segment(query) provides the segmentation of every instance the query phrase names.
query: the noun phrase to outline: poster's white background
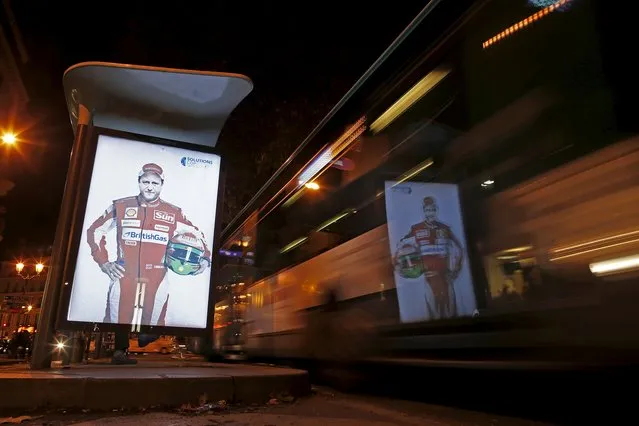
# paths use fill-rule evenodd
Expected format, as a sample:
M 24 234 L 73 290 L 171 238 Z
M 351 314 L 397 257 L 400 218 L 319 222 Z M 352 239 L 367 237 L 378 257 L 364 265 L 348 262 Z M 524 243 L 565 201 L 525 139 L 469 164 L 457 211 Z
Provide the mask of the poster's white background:
M 386 181 L 385 186 L 385 198 L 390 248 L 392 256 L 395 255 L 399 241 L 410 232 L 411 226 L 424 221 L 423 204 L 423 199 L 429 196 L 435 199 L 438 207 L 437 220 L 448 226 L 461 244 L 463 251 L 463 260 L 462 269 L 453 284 L 456 296 L 457 312 L 459 316 L 472 315 L 477 306 L 469 266 L 465 236 L 457 186 L 452 184 L 405 182 L 395 186 L 396 182 Z M 394 274 L 402 322 L 430 320 L 426 305 L 426 297 L 432 297 L 432 293 L 428 289 L 424 275 L 414 279 L 401 277 L 396 270 Z
M 87 228 L 117 199 L 139 195 L 138 174 L 144 164 L 155 163 L 163 168 L 165 179 L 160 197 L 165 201 L 180 207 L 186 216 L 204 235 L 208 248 L 212 248 L 215 224 L 220 168 L 220 159 L 217 155 L 123 139 L 101 134 L 98 144 L 84 221 L 67 320 L 86 322 L 103 322 L 107 300 L 107 294 L 110 280 L 100 269 L 92 257 L 86 236 Z M 170 297 L 166 317 L 166 326 L 196 328 L 205 328 L 208 310 L 210 276 L 211 268 L 198 276 L 181 276 L 167 270 L 170 285 L 169 292 Z M 182 166 L 181 159 L 186 156 L 211 160 L 213 164 L 206 168 Z M 107 236 L 107 249 L 110 261 L 115 261 L 117 252 L 115 227 Z

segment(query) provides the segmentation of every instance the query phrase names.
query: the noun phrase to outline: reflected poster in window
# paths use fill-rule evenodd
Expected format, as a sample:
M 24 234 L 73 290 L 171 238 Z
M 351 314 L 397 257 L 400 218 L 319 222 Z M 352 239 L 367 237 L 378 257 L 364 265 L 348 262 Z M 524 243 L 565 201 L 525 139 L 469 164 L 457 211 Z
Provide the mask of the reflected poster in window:
M 452 184 L 409 182 L 399 183 L 388 180 L 385 184 L 385 195 L 389 240 L 401 318 L 401 322 L 412 322 L 472 315 L 476 307 L 476 302 L 467 254 L 465 236 L 457 186 Z

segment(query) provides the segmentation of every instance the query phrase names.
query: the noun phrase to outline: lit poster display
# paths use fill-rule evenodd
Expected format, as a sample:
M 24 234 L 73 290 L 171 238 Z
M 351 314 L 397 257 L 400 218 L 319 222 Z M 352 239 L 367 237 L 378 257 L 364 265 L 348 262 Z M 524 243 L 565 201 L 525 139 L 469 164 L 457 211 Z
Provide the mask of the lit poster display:
M 211 245 L 214 237 L 220 173 L 220 157 L 214 154 L 103 135 L 99 135 L 82 231 L 82 241 L 79 247 L 67 316 L 68 321 L 132 325 L 132 331 L 144 325 L 205 329 L 207 324 L 211 267 Z
M 388 181 L 385 185 L 385 194 L 389 240 L 402 323 L 471 315 L 476 307 L 476 302 L 469 265 L 457 186 L 449 184 L 409 182 L 399 183 Z

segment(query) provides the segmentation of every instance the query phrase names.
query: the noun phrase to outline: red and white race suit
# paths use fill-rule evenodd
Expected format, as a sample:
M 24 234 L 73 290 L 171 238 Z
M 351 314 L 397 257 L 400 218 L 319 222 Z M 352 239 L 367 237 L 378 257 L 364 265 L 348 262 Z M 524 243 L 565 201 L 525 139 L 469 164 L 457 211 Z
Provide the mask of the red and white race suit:
M 421 256 L 425 280 L 433 295 L 433 300 L 426 296 L 426 307 L 431 319 L 457 316 L 457 312 L 453 282 L 461 269 L 463 256 L 461 245 L 448 226 L 438 221 L 425 221 L 411 226 L 411 231 L 401 240 L 414 239 Z
M 115 228 L 117 245 L 117 262 L 125 268 L 124 277 L 110 281 L 104 322 L 109 323 L 152 325 L 164 325 L 169 296 L 168 290 L 167 269 L 165 265 L 165 256 L 167 244 L 176 232 L 194 231 L 205 241 L 204 236 L 184 215 L 180 208 L 160 199 L 150 204 L 136 196 L 116 200 L 105 210 L 104 214 L 94 221 L 88 229 L 87 238 L 93 258 L 99 266 L 110 260 L 106 248 L 106 235 Z M 205 257 L 210 260 L 210 252 L 205 242 Z M 134 319 L 134 313 L 139 317 Z

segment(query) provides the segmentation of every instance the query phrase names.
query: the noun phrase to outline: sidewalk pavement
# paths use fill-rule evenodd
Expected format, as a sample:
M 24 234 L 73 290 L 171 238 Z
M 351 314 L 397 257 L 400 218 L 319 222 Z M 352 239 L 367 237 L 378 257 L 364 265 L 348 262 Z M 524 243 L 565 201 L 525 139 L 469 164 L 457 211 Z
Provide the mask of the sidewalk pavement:
M 250 403 L 262 403 L 277 395 L 303 396 L 310 392 L 310 383 L 306 371 L 287 368 L 250 365 L 215 364 L 193 360 L 188 361 L 168 359 L 164 360 L 140 360 L 137 365 L 125 366 L 115 366 L 108 364 L 106 360 L 98 360 L 85 365 L 74 365 L 64 369 L 30 370 L 28 364 L 0 365 L 0 411 L 8 413 L 29 409 L 72 409 L 76 408 L 93 410 L 136 409 L 141 407 L 178 406 L 203 400 Z

